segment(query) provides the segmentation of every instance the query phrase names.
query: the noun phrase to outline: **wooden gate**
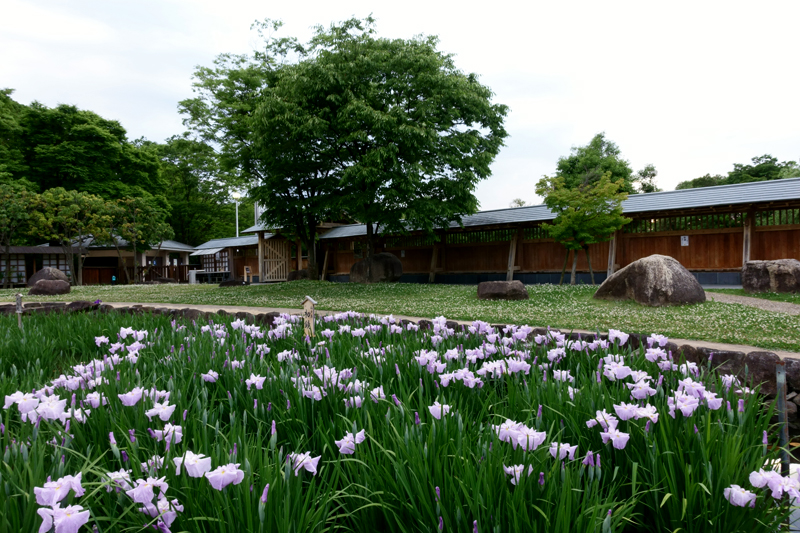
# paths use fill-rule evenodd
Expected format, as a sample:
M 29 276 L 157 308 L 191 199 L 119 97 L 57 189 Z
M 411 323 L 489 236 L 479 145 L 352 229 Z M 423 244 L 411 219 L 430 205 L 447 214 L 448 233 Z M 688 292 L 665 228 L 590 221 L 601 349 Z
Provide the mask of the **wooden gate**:
M 264 242 L 264 264 L 261 270 L 264 274 L 259 279 L 260 282 L 265 282 L 286 281 L 288 278 L 288 273 L 290 269 L 291 254 L 290 249 L 290 243 L 283 239 L 269 239 Z

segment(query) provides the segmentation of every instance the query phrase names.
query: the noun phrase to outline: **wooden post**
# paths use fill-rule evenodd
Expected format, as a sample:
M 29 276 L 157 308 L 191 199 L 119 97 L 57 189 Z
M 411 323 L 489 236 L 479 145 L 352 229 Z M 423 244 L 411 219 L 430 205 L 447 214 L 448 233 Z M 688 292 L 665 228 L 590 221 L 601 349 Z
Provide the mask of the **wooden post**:
M 429 278 L 429 283 L 434 283 L 435 279 L 436 267 L 438 251 L 438 245 L 434 243 L 433 247 L 430 267 Z
M 616 257 L 616 252 L 618 236 L 618 231 L 615 231 L 612 235 L 611 239 L 609 243 L 608 261 L 607 274 L 607 278 L 614 274 L 615 269 Z
M 330 247 L 326 247 L 325 252 L 322 271 L 321 278 L 322 281 L 325 281 L 328 267 L 328 263 L 329 257 Z
M 507 270 L 507 277 L 506 281 L 512 281 L 515 268 L 516 252 L 518 236 L 518 233 L 515 233 L 512 238 L 510 242 Z
M 297 252 L 297 271 L 302 270 L 302 246 L 301 242 L 298 238 L 296 242 Z
M 751 253 L 754 224 L 755 213 L 753 211 L 749 211 L 745 216 L 743 227 L 743 258 L 742 267 L 751 259 Z
M 258 258 L 258 271 L 259 283 L 264 283 L 264 275 L 265 271 L 264 266 L 264 232 L 258 232 L 258 244 L 257 248 Z
M 18 319 L 18 325 L 19 329 L 22 329 L 22 319 L 21 319 L 23 311 L 22 302 L 22 294 L 18 293 L 16 295 L 16 312 Z M 10 267 L 8 270 L 10 271 Z
M 307 338 L 313 338 L 315 335 L 315 324 L 314 320 L 315 316 L 315 306 L 316 302 L 309 296 L 306 296 L 302 303 L 304 310 L 303 314 L 304 326 L 304 333 Z

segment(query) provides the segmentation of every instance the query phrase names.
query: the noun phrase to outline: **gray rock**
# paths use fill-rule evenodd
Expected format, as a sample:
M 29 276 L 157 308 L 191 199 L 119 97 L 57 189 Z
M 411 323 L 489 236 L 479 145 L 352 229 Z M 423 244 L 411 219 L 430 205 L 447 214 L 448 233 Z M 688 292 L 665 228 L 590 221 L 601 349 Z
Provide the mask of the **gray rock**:
M 159 277 L 154 280 L 162 284 L 178 283 L 176 279 L 163 277 Z
M 419 326 L 419 330 L 422 331 L 431 330 L 433 329 L 433 325 L 432 321 L 424 319 L 418 321 L 417 325 Z
M 100 304 L 96 304 L 92 302 L 88 301 L 73 301 L 66 305 L 66 310 L 69 312 L 84 312 L 98 309 Z
M 766 292 L 795 293 L 800 292 L 800 261 L 793 259 L 781 259 L 769 261 L 749 261 L 743 266 L 741 275 L 743 288 L 748 292 Z
M 247 324 L 254 324 L 255 320 L 255 316 L 251 313 L 247 312 L 236 312 L 235 314 L 235 318 L 240 320 L 244 320 Z
M 492 281 L 479 283 L 477 290 L 477 296 L 479 300 L 524 300 L 530 298 L 527 290 L 520 280 L 512 281 Z
M 277 312 L 270 312 L 268 313 L 255 315 L 255 319 L 256 323 L 268 327 L 266 328 L 272 327 L 276 318 L 281 314 Z
M 305 280 L 310 279 L 309 273 L 307 269 L 297 270 L 289 272 L 287 276 L 287 281 L 292 282 L 290 281 Z
M 744 361 L 747 366 L 749 386 L 753 387 L 761 385 L 761 393 L 771 397 L 776 394 L 776 363 L 780 360 L 779 356 L 771 352 L 761 351 L 755 351 L 747 354 Z
M 39 280 L 62 281 L 69 283 L 69 279 L 64 272 L 56 268 L 50 267 L 44 267 L 28 279 L 27 284 L 28 287 L 33 287 Z
M 180 310 L 180 316 L 186 320 L 193 321 L 202 321 L 204 313 L 200 310 L 191 308 L 185 308 Z
M 228 287 L 243 286 L 250 285 L 250 283 L 246 281 L 242 280 L 227 280 L 227 281 L 220 282 L 219 287 Z
M 652 306 L 681 305 L 706 302 L 705 291 L 691 273 L 672 257 L 655 254 L 633 262 L 616 272 L 604 281 L 594 295 L 594 299 L 611 300 L 633 300 L 643 305 Z
M 800 392 L 800 359 L 790 358 L 784 358 L 786 372 L 787 386 L 788 390 Z
M 351 267 L 349 281 L 356 283 L 366 283 L 397 282 L 402 275 L 403 271 L 402 264 L 396 256 L 387 252 L 374 254 L 371 263 L 368 258 L 357 262 Z
M 704 362 L 705 355 L 700 353 L 697 348 L 691 345 L 683 345 L 677 350 L 684 358 L 687 362 L 691 362 L 700 365 Z
M 69 282 L 60 280 L 51 280 L 41 279 L 34 284 L 29 290 L 28 295 L 46 295 L 44 296 L 67 294 L 71 291 Z
M 712 369 L 716 369 L 717 372 L 722 375 L 733 375 L 739 377 L 743 377 L 746 355 L 744 352 L 730 351 L 713 351 L 713 355 L 711 358 L 711 363 Z

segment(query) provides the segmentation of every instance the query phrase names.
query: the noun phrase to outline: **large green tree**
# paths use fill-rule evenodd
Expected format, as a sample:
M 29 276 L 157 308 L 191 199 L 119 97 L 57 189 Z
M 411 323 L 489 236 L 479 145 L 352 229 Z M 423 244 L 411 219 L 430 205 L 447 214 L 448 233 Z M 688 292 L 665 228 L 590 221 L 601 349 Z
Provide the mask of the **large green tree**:
M 171 210 L 168 219 L 178 241 L 196 246 L 214 238 L 230 237 L 235 231 L 235 207 L 231 202 L 231 192 L 237 181 L 231 184 L 231 173 L 221 170 L 215 149 L 207 143 L 187 135 L 170 137 L 164 144 L 159 144 L 157 148 L 161 163 L 162 175 L 167 184 L 167 195 Z M 253 201 L 245 201 L 239 207 L 240 222 L 245 228 L 253 224 Z
M 32 214 L 40 206 L 40 199 L 39 195 L 28 190 L 20 184 L 15 182 L 4 183 L 0 182 L 0 243 L 4 248 L 4 263 L 6 267 L 3 277 L 3 288 L 7 288 L 11 278 L 11 273 L 9 269 L 11 252 L 10 248 L 15 239 L 23 232 L 29 230 Z
M 263 220 L 296 234 L 307 245 L 312 266 L 317 222 L 338 212 L 367 224 L 369 256 L 373 253 L 376 233 L 407 231 L 410 227 L 432 231 L 477 210 L 478 203 L 473 193 L 476 183 L 490 174 L 489 167 L 507 134 L 502 127 L 507 108 L 491 102 L 492 92 L 477 81 L 477 76 L 464 74 L 455 67 L 452 57 L 437 50 L 437 38 L 385 39 L 376 37 L 373 19 L 352 19 L 326 29 L 318 26 L 310 42 L 300 45 L 296 39 L 268 37 L 264 49 L 251 56 L 219 56 L 214 69 L 199 69 L 196 73 L 197 98 L 182 102 L 188 126 L 219 147 L 223 169 L 237 172 L 254 186 L 250 194 L 266 207 Z M 280 24 L 260 25 L 261 30 L 276 30 Z
M 621 204 L 629 195 L 622 190 L 625 184 L 623 179 L 612 181 L 611 173 L 607 172 L 594 181 L 574 187 L 568 186 L 565 178 L 561 176 L 545 177 L 539 181 L 536 187 L 536 193 L 545 198 L 545 204 L 557 216 L 552 224 L 541 224 L 553 240 L 562 244 L 567 250 L 562 276 L 562 282 L 570 252 L 574 253 L 570 282 L 573 286 L 576 282 L 577 252 L 583 249 L 587 258 L 593 285 L 594 281 L 590 255 L 588 248 L 590 244 L 607 241 L 611 235 L 631 220 L 623 216 Z
M 40 209 L 34 212 L 34 224 L 39 234 L 46 239 L 57 242 L 65 247 L 65 254 L 72 273 L 71 279 L 73 284 L 82 285 L 82 270 L 87 250 L 92 238 L 103 234 L 109 223 L 110 215 L 105 201 L 98 196 L 82 192 L 57 187 L 42 192 Z M 77 275 L 74 274 L 77 266 Z
M 147 194 L 163 194 L 166 186 L 160 175 L 157 155 L 140 141 L 128 141 L 125 130 L 118 121 L 106 119 L 92 112 L 68 105 L 60 105 L 52 109 L 37 102 L 26 106 L 13 101 L 11 89 L 0 92 L 0 177 L 31 181 L 40 192 L 56 187 L 87 192 L 108 199 Z
M 563 178 L 565 188 L 575 188 L 593 183 L 601 179 L 605 174 L 609 174 L 614 182 L 622 180 L 621 190 L 629 194 L 655 192 L 659 190 L 655 182 L 657 172 L 654 165 L 650 164 L 635 174 L 628 161 L 622 158 L 620 149 L 614 142 L 606 138 L 605 133 L 601 132 L 594 136 L 587 145 L 572 148 L 569 156 L 559 158 L 556 171 L 556 175 Z
M 101 242 L 105 241 L 114 245 L 124 269 L 127 283 L 131 281 L 122 253 L 122 246 L 119 239 L 126 241 L 128 249 L 134 252 L 133 271 L 138 271 L 140 254 L 158 246 L 165 240 L 172 239 L 174 235 L 172 228 L 167 222 L 168 212 L 155 197 L 129 197 L 109 203 L 106 208 L 105 226 L 98 230 L 98 235 Z

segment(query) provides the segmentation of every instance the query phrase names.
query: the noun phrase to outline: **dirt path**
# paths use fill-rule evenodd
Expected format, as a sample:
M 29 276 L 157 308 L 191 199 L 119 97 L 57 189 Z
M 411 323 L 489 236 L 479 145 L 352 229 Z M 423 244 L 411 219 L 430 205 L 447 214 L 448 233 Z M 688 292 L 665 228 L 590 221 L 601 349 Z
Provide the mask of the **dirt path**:
M 298 308 L 278 308 L 235 306 L 174 304 L 142 303 L 104 302 L 102 303 L 115 307 L 129 307 L 136 306 L 155 307 L 173 309 L 180 309 L 191 308 L 206 312 L 215 312 L 219 310 L 224 310 L 229 313 L 246 312 L 257 314 L 272 312 L 276 312 L 293 314 L 302 311 Z M 754 351 L 769 351 L 776 354 L 782 358 L 800 358 L 800 353 L 777 350 L 770 350 L 752 346 L 720 343 L 686 339 L 674 339 L 669 339 L 680 346 L 687 344 L 697 347 L 705 347 L 720 351 L 736 351 L 748 353 Z M 404 319 L 418 321 L 424 318 L 430 320 L 430 317 L 413 317 L 402 315 L 392 315 L 398 319 Z M 318 310 L 318 315 L 327 315 L 334 314 L 339 311 Z M 594 332 L 575 329 L 571 331 L 590 334 Z M 471 321 L 455 321 L 461 324 L 471 324 Z M 757 300 L 754 298 L 745 298 L 749 300 Z
M 751 297 L 706 291 L 706 295 L 707 299 L 722 303 L 737 304 L 758 308 L 769 311 L 783 313 L 791 315 L 800 315 L 800 305 L 785 302 L 781 302 Z

